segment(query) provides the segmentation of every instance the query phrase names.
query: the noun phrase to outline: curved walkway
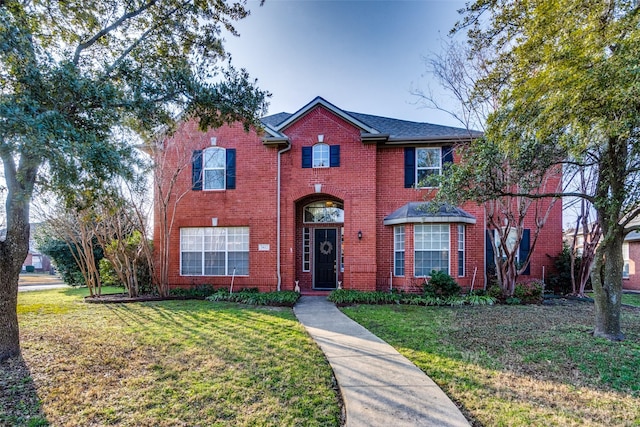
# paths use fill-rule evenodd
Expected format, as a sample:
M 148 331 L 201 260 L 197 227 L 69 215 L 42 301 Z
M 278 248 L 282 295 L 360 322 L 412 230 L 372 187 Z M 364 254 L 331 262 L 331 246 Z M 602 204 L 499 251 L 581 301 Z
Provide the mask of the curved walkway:
M 396 427 L 431 426 L 446 427 L 469 426 L 468 422 L 456 406 L 432 380 L 391 346 L 345 315 L 324 297 L 302 296 L 294 308 L 294 313 L 323 351 L 333 369 L 346 407 L 346 427 L 362 427 L 391 426 Z

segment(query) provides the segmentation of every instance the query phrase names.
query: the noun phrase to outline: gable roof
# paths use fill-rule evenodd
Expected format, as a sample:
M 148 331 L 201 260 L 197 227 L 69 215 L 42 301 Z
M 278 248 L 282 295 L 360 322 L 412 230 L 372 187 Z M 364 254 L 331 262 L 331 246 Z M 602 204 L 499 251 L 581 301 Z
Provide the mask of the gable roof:
M 320 105 L 357 127 L 361 129 L 363 140 L 380 141 L 388 143 L 399 143 L 429 141 L 446 141 L 477 138 L 481 136 L 482 132 L 453 127 L 420 122 L 415 122 L 354 112 L 349 112 L 341 109 L 320 97 L 316 98 L 293 114 L 283 112 L 261 118 L 262 123 L 280 136 L 285 136 L 281 133 L 285 128 L 301 118 L 316 106 Z M 273 132 L 268 132 L 274 137 Z

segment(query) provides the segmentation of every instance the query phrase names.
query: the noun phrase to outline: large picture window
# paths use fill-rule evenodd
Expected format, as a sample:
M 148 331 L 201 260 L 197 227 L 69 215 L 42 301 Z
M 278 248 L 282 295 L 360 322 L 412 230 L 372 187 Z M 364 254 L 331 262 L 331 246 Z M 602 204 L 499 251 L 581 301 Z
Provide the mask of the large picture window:
M 430 276 L 432 271 L 442 271 L 449 274 L 449 243 L 450 239 L 449 224 L 416 224 L 414 228 L 415 272 L 415 277 L 423 277 Z
M 249 275 L 249 227 L 203 227 L 201 228 L 181 228 L 180 233 L 181 261 L 181 275 L 196 276 L 218 276 Z

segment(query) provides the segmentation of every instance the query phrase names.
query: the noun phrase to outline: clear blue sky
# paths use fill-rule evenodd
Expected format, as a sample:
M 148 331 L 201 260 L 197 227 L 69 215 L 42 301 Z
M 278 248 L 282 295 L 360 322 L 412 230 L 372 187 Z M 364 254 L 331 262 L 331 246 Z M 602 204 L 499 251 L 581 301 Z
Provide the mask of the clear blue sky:
M 267 0 L 261 8 L 258 1 L 249 0 L 251 15 L 235 25 L 241 37 L 226 36 L 226 46 L 232 57 L 234 66 L 246 68 L 258 81 L 259 87 L 272 93 L 269 113 L 294 112 L 319 95 L 345 110 L 409 120 L 457 126 L 461 125 L 447 114 L 415 105 L 417 98 L 410 93 L 412 88 L 441 89 L 425 73 L 424 57 L 441 50 L 442 40 L 447 39 L 449 31 L 459 18 L 458 9 L 464 7 L 464 1 L 448 1 L 426 0 L 400 1 L 365 0 L 355 1 L 329 0 Z

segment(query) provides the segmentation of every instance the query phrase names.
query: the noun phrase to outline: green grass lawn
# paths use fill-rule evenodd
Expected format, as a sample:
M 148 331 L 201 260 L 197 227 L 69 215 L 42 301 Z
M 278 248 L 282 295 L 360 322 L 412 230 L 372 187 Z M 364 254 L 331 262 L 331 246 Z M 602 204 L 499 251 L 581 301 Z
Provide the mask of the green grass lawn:
M 81 297 L 87 290 L 61 289 L 51 291 L 20 293 L 18 310 L 24 360 L 0 365 L 0 378 L 7 378 L 6 393 L 0 393 L 0 425 L 40 425 L 73 426 L 90 425 L 149 426 L 340 426 L 340 406 L 331 371 L 323 355 L 295 318 L 291 309 L 243 307 L 235 304 L 200 301 L 175 301 L 100 305 L 83 303 Z
M 640 310 L 623 309 L 623 327 L 628 339 L 620 344 L 592 338 L 593 304 L 570 302 L 565 305 L 549 306 L 509 306 L 475 307 L 357 306 L 343 308 L 344 312 L 396 348 L 435 380 L 477 426 L 640 426 Z
M 640 308 L 640 294 L 635 293 L 637 294 L 623 294 L 622 299 L 622 303 L 635 306 Z

